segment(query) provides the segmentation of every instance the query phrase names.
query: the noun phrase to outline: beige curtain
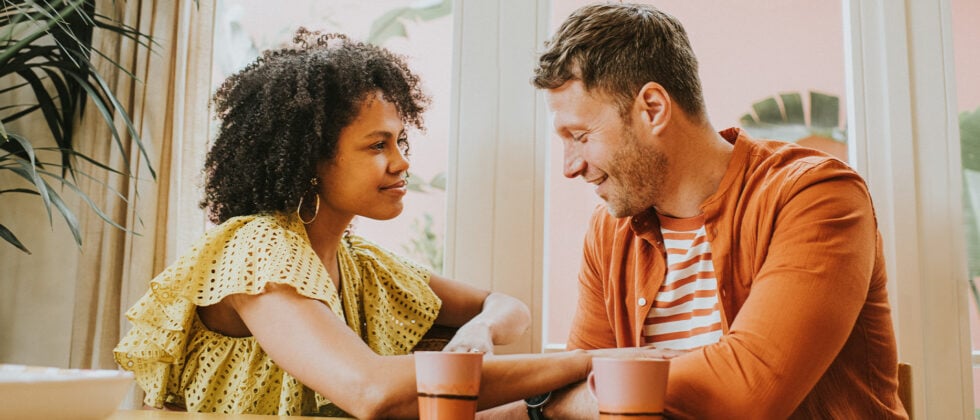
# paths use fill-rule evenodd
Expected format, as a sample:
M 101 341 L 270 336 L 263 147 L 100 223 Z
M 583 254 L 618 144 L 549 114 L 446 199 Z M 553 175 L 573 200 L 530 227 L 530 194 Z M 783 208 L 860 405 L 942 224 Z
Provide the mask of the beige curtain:
M 156 43 L 150 51 L 132 41 L 106 31 L 96 31 L 94 42 L 97 48 L 136 76 L 137 81 L 103 59 L 97 66 L 128 112 L 149 153 L 149 161 L 143 158 L 127 134 L 127 155 L 138 176 L 130 178 L 88 167 L 83 169 L 96 174 L 96 179 L 82 181 L 81 185 L 109 216 L 138 235 L 130 234 L 108 225 L 93 211 L 82 211 L 84 242 L 78 263 L 72 314 L 69 366 L 79 368 L 116 368 L 111 350 L 129 327 L 123 314 L 147 288 L 149 280 L 163 269 L 181 246 L 177 238 L 196 237 L 204 230 L 203 216 L 196 204 L 200 197 L 197 187 L 209 126 L 207 106 L 210 90 L 211 45 L 214 15 L 214 1 L 204 0 L 131 0 L 125 1 L 99 0 L 96 5 L 102 14 L 117 17 L 140 32 L 150 35 Z M 81 141 L 82 151 L 95 159 L 123 165 L 122 156 L 113 141 Z M 109 129 L 98 122 L 97 110 L 88 108 L 79 138 L 110 139 Z M 102 183 L 120 193 L 126 202 L 106 189 Z M 121 120 L 116 128 L 121 134 L 127 131 Z M 156 172 L 156 181 L 151 180 L 150 165 Z

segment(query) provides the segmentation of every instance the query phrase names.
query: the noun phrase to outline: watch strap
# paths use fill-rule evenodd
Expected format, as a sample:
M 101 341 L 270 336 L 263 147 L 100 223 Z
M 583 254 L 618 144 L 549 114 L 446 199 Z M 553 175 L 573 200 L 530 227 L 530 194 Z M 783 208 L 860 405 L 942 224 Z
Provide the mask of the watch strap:
M 528 416 L 530 420 L 547 420 L 543 413 L 543 409 L 546 403 L 550 400 L 551 392 L 549 392 L 544 394 L 529 398 L 525 400 Z

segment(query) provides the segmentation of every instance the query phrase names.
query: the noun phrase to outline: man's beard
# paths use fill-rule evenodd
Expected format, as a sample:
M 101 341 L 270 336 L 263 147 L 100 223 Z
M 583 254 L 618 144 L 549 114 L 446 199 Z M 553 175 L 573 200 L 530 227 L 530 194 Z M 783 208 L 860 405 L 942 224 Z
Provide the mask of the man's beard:
M 622 130 L 623 146 L 614 153 L 612 162 L 616 171 L 609 171 L 607 182 L 613 182 L 615 186 L 605 199 L 609 213 L 613 216 L 619 218 L 632 216 L 640 213 L 652 207 L 663 190 L 663 178 L 668 168 L 668 161 L 666 155 L 651 147 L 643 147 L 632 129 L 626 124 Z

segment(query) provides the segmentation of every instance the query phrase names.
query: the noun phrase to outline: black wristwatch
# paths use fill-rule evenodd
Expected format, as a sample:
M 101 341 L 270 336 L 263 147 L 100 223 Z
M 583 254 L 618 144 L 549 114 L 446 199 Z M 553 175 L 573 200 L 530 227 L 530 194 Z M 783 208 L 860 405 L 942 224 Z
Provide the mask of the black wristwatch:
M 525 399 L 525 404 L 526 402 L 528 416 L 530 420 L 547 420 L 543 413 L 543 407 L 549 400 L 551 396 L 551 392 L 547 392 L 547 393 L 535 396 Z

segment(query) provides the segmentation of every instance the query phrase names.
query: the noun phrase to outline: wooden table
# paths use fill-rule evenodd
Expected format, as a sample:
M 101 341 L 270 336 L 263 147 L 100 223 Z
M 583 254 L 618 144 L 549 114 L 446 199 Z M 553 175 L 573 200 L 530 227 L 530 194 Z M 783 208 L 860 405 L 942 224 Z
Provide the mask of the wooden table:
M 287 419 L 340 419 L 335 417 L 282 416 L 268 416 L 262 415 L 240 414 L 200 413 L 191 413 L 174 411 L 152 410 L 118 410 L 106 420 L 269 420 L 274 418 Z

